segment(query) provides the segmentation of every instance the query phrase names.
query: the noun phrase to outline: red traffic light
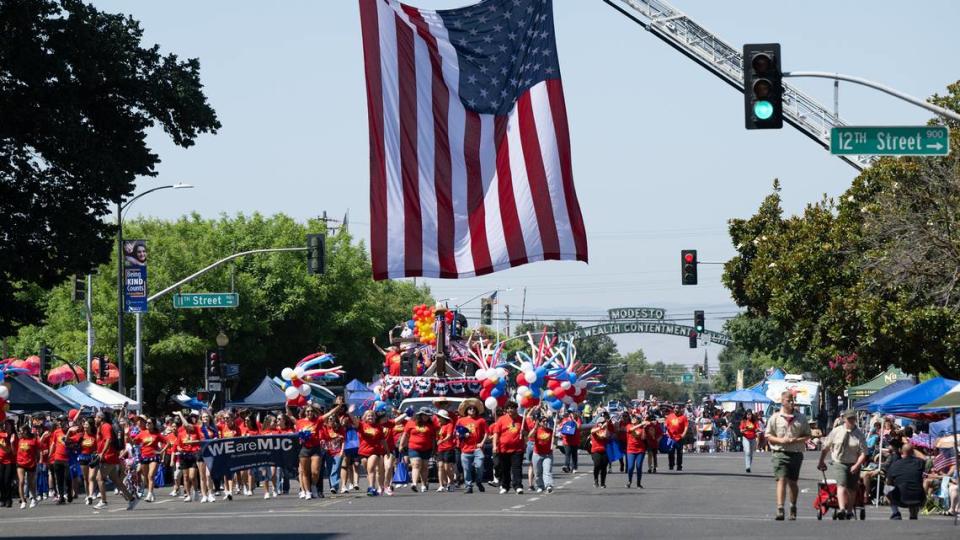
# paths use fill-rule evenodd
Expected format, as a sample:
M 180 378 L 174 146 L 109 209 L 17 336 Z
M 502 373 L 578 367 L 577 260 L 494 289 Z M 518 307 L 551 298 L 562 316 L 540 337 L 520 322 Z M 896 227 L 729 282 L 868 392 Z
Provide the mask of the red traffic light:
M 694 262 L 694 257 L 693 253 L 684 253 L 684 260 L 686 263 L 690 263 Z

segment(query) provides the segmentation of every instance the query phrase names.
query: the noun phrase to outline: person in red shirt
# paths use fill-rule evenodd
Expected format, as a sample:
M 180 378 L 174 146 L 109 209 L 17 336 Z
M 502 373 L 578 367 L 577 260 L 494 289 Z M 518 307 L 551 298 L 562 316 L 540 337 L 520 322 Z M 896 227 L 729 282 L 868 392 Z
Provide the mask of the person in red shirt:
M 16 463 L 19 492 L 21 503 L 19 508 L 23 509 L 29 500 L 29 507 L 34 508 L 40 499 L 35 492 L 31 494 L 31 491 L 36 491 L 36 471 L 40 456 L 40 450 L 39 441 L 28 424 L 23 424 L 20 429 L 20 433 L 16 448 Z
M 555 426 L 551 418 L 543 417 L 544 413 L 540 411 L 534 411 L 531 415 L 531 422 L 530 437 L 533 442 L 533 454 L 532 465 L 534 472 L 534 479 L 533 486 L 538 494 L 546 490 L 547 494 L 553 492 L 553 478 L 552 473 Z
M 61 505 L 73 501 L 73 494 L 68 485 L 69 461 L 68 446 L 79 444 L 81 435 L 77 427 L 70 427 L 66 416 L 62 416 L 57 419 L 55 428 L 50 439 L 50 452 L 52 465 L 56 481 L 56 486 L 58 497 L 57 504 Z
M 399 455 L 397 448 L 397 444 L 402 436 L 404 427 L 402 421 L 397 421 L 385 418 L 381 424 L 384 434 L 384 438 L 386 446 L 386 453 L 383 458 L 384 478 L 384 493 L 389 496 L 393 496 L 392 481 L 396 468 L 397 459 Z
M 3 424 L 3 428 L 0 432 L 0 507 L 12 508 L 13 488 L 14 481 L 17 476 L 16 471 L 17 468 L 16 463 L 17 443 L 18 439 L 14 421 L 11 419 L 6 419 Z
M 645 437 L 645 443 L 647 450 L 647 463 L 648 473 L 657 473 L 657 458 L 660 440 L 663 435 L 662 425 L 658 420 L 655 413 L 648 411 L 646 418 Z
M 181 426 L 177 432 L 178 455 L 185 489 L 184 502 L 193 502 L 195 498 L 195 490 L 199 487 L 197 476 L 197 463 L 201 446 L 202 436 L 194 415 L 187 417 L 178 411 L 178 415 L 181 420 Z
M 676 463 L 676 471 L 682 471 L 682 467 L 683 445 L 682 441 L 687 435 L 689 428 L 689 422 L 683 410 L 683 405 L 679 403 L 675 405 L 673 413 L 667 416 L 666 421 L 666 426 L 667 432 L 670 437 L 675 443 L 670 451 L 668 455 L 669 461 L 669 469 L 673 470 Z
M 505 494 L 511 486 L 518 494 L 523 494 L 522 483 L 522 465 L 527 427 L 525 420 L 517 414 L 517 403 L 510 401 L 503 406 L 505 413 L 496 420 L 490 431 L 493 436 L 494 451 L 498 456 L 498 477 L 500 484 L 500 493 Z
M 83 421 L 78 460 L 81 466 L 82 476 L 87 495 L 85 501 L 87 505 L 93 504 L 93 495 L 96 485 L 97 468 L 89 466 L 95 454 L 97 443 L 97 430 L 93 418 L 88 418 Z
M 407 422 L 399 445 L 402 452 L 406 448 L 411 463 L 412 489 L 423 493 L 427 491 L 429 479 L 428 472 L 428 463 L 435 446 L 437 429 L 431 418 L 433 414 L 431 410 L 424 407 L 419 410 L 413 419 Z
M 147 417 L 144 427 L 133 439 L 134 443 L 140 445 L 141 450 L 140 467 L 140 474 L 145 477 L 143 483 L 147 484 L 147 494 L 145 498 L 145 502 L 154 502 L 154 480 L 157 468 L 160 462 L 167 443 L 161 433 L 153 419 Z
M 745 469 L 746 473 L 751 473 L 753 455 L 757 444 L 757 434 L 760 427 L 752 410 L 748 410 L 739 425 L 739 430 L 741 434 L 745 461 Z
M 253 437 L 262 434 L 255 416 L 249 415 L 244 419 L 240 431 L 242 437 Z M 243 487 L 243 492 L 245 496 L 253 496 L 255 487 L 255 474 L 253 470 L 248 469 L 238 473 L 240 477 L 240 482 Z
M 367 496 L 376 496 L 383 493 L 384 483 L 383 456 L 386 452 L 384 431 L 381 422 L 384 417 L 383 413 L 378 415 L 372 410 L 367 410 L 363 414 L 358 425 L 358 434 L 359 442 L 358 455 L 362 459 L 367 473 L 368 484 Z
M 401 355 L 397 346 L 390 346 L 385 350 L 378 346 L 375 337 L 371 339 L 375 347 L 385 358 L 383 372 L 390 376 L 401 376 Z
M 108 507 L 106 483 L 107 477 L 119 489 L 128 503 L 127 510 L 133 510 L 138 502 L 137 498 L 133 496 L 119 477 L 118 468 L 120 464 L 119 453 L 121 444 L 112 424 L 112 417 L 106 411 L 99 411 L 94 418 L 97 428 L 97 452 L 95 460 L 101 473 L 97 478 L 101 501 L 95 505 L 96 510 Z
M 314 403 L 305 408 L 302 418 L 298 419 L 295 425 L 295 429 L 300 435 L 302 443 L 299 455 L 300 471 L 301 498 L 309 499 L 314 498 L 323 498 L 323 493 L 321 473 L 323 466 L 324 450 L 326 438 L 326 431 L 323 427 L 326 418 L 340 413 L 340 406 L 339 404 L 321 417 L 319 414 L 319 407 Z
M 634 470 L 636 470 L 637 482 L 637 487 L 642 489 L 642 468 L 647 448 L 646 443 L 646 429 L 648 422 L 644 421 L 638 411 L 626 415 L 627 422 L 623 430 L 626 438 L 625 452 L 626 454 L 626 468 L 628 479 L 626 484 L 626 488 L 630 488 L 633 480 Z
M 484 458 L 483 447 L 487 439 L 488 427 L 486 420 L 480 416 L 484 410 L 483 404 L 477 398 L 469 398 L 461 403 L 459 410 L 461 417 L 457 422 L 456 429 L 460 439 L 461 463 L 464 473 L 466 488 L 466 493 L 472 493 L 474 482 L 481 493 L 485 490 L 483 484 Z
M 578 466 L 578 454 L 581 443 L 581 432 L 582 420 L 579 414 L 575 411 L 569 411 L 565 419 L 561 425 L 561 431 L 564 431 L 563 425 L 572 425 L 572 430 L 569 426 L 566 430 L 569 434 L 561 434 L 564 447 L 565 460 L 563 472 L 576 474 Z
M 449 412 L 444 409 L 440 409 L 436 416 L 439 422 L 439 427 L 437 437 L 437 455 L 439 491 L 452 491 L 456 478 L 456 442 L 455 425 Z
M 594 466 L 593 472 L 595 487 L 606 488 L 605 482 L 609 463 L 606 451 L 606 444 L 616 436 L 614 427 L 610 421 L 609 412 L 603 411 L 598 415 L 596 425 L 590 430 L 590 451 Z
M 199 482 L 201 495 L 200 503 L 215 502 L 215 486 L 208 469 L 202 458 L 197 461 Z M 219 431 L 209 411 L 203 411 L 201 415 L 199 427 L 201 438 L 205 441 L 219 438 Z
M 341 491 L 340 473 L 343 457 L 343 450 L 345 435 L 345 430 L 341 424 L 338 415 L 332 415 L 327 418 L 324 424 L 325 434 L 327 445 L 327 456 L 330 473 L 329 474 L 329 480 L 331 493 L 334 494 Z

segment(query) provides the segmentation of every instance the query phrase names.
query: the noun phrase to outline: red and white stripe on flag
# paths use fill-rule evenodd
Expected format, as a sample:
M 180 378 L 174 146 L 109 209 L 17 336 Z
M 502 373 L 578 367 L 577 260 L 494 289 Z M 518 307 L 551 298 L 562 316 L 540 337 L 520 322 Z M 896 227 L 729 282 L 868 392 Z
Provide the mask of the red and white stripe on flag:
M 459 97 L 459 59 L 437 12 L 421 10 L 390 0 L 359 0 L 366 76 L 370 142 L 371 191 L 371 253 L 374 280 L 419 276 L 449 278 L 477 276 L 540 260 L 587 260 L 586 234 L 573 182 L 568 125 L 560 78 L 545 80 L 522 94 L 508 115 L 480 114 L 466 108 Z

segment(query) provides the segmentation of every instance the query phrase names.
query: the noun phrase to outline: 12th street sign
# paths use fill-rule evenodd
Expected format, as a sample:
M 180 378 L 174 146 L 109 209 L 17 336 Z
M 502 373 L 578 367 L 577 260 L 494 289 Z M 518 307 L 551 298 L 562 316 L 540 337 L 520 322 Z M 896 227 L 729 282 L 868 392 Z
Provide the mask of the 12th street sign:
M 877 155 L 894 156 L 911 155 L 944 156 L 949 153 L 949 129 L 943 126 L 882 127 L 847 126 L 831 128 L 831 155 Z
M 189 293 L 187 294 L 176 294 L 173 296 L 174 308 L 188 309 L 193 308 L 233 308 L 239 305 L 239 293 Z

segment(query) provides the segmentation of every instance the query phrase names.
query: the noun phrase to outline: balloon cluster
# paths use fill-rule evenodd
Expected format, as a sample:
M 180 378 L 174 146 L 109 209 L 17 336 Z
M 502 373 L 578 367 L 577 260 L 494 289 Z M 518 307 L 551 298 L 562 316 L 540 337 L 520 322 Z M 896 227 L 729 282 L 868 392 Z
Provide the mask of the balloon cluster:
M 67 364 L 64 364 L 59 366 L 55 367 L 48 371 L 47 376 L 47 382 L 52 385 L 57 385 L 72 382 L 81 382 L 86 380 L 86 373 L 84 369 L 80 367 L 75 368 Z
M 4 383 L 5 376 L 25 373 L 30 374 L 27 368 L 12 366 L 13 362 L 9 360 L 4 360 L 0 365 L 0 423 L 6 419 L 6 413 L 9 408 L 9 389 Z
M 551 339 L 548 344 L 545 330 L 541 335 L 539 344 L 534 343 L 532 336 L 528 333 L 528 341 L 531 347 L 531 354 L 519 351 L 516 356 L 521 361 L 518 367 L 520 371 L 517 377 L 517 401 L 522 408 L 533 408 L 542 402 L 559 411 L 564 405 L 571 406 L 582 403 L 587 397 L 588 389 L 598 385 L 597 370 L 589 365 L 584 365 L 576 361 L 576 349 L 572 342 L 566 340 L 556 345 L 556 338 Z
M 407 326 L 412 330 L 414 335 L 418 338 L 421 344 L 436 346 L 437 340 L 435 325 L 436 321 L 435 310 L 425 304 L 421 304 L 413 307 L 413 318 L 407 321 Z M 454 316 L 453 312 L 448 311 L 444 313 L 447 324 L 452 323 Z
M 24 360 L 13 358 L 8 358 L 0 361 L 0 364 L 13 368 L 24 369 L 29 374 L 33 376 L 39 376 L 40 372 L 40 360 L 39 356 L 33 355 Z
M 478 367 L 475 373 L 476 379 L 481 382 L 482 387 L 479 395 L 486 408 L 493 411 L 505 404 L 509 397 L 506 386 L 508 373 L 506 369 L 507 364 L 502 358 L 503 342 L 492 345 L 486 345 L 481 342 L 475 346 L 469 348 L 470 356 L 466 359 Z
M 281 372 L 281 377 L 285 380 L 284 391 L 289 406 L 302 406 L 307 404 L 307 398 L 311 393 L 311 382 L 316 381 L 322 381 L 335 380 L 345 372 L 340 365 L 327 368 L 317 367 L 327 363 L 333 363 L 334 356 L 326 353 L 315 353 L 305 357 L 298 362 L 294 368 L 284 368 Z

